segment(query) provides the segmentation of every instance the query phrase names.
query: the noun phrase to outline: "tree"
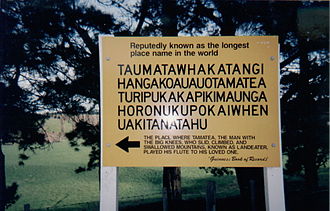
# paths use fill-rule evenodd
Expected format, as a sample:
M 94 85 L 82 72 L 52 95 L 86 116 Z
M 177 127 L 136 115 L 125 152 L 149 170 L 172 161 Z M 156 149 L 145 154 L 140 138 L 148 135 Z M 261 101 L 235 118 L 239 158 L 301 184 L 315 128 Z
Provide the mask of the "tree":
M 35 0 L 31 2 L 14 1 L 0 14 L 8 19 L 4 22 L 8 25 L 0 29 L 6 34 L 1 44 L 5 50 L 0 57 L 2 59 L 0 77 L 2 93 L 9 97 L 1 101 L 6 103 L 1 107 L 3 114 L 6 109 L 16 114 L 17 118 L 8 118 L 8 127 L 2 135 L 2 140 L 12 140 L 18 143 L 22 150 L 44 147 L 47 142 L 47 134 L 42 129 L 43 122 L 46 118 L 44 112 L 59 112 L 69 115 L 99 113 L 99 76 L 97 38 L 98 34 L 112 34 L 118 36 L 171 36 L 184 35 L 191 36 L 206 35 L 213 36 L 236 35 L 279 35 L 281 46 L 281 55 L 284 59 L 281 63 L 283 88 L 282 103 L 284 118 L 283 122 L 284 134 L 284 148 L 289 157 L 288 171 L 299 171 L 303 165 L 307 173 L 314 172 L 309 178 L 315 177 L 315 169 L 327 160 L 326 142 L 322 141 L 317 147 L 306 140 L 303 144 L 291 140 L 303 131 L 300 136 L 311 137 L 317 124 L 310 125 L 315 120 L 324 127 L 327 111 L 328 93 L 319 94 L 321 89 L 327 81 L 328 75 L 324 74 L 328 62 L 320 62 L 319 59 L 312 60 L 312 54 L 325 55 L 329 51 L 317 43 L 303 50 L 305 44 L 300 37 L 296 19 L 291 17 L 300 7 L 327 6 L 323 3 L 248 1 L 186 0 L 166 1 L 142 0 L 133 3 L 127 0 L 85 1 L 86 5 L 82 5 L 80 1 L 69 0 L 60 2 Z M 100 148 L 99 126 L 82 119 L 76 122 L 75 129 L 66 135 L 76 150 L 82 145 L 91 147 L 90 160 L 86 166 L 78 168 L 77 172 L 92 169 L 99 166 Z M 296 165 L 295 156 L 301 152 L 300 147 L 314 155 L 312 161 L 317 161 L 314 167 L 311 161 Z M 287 70 L 288 65 L 300 57 L 301 75 Z M 295 115 L 295 107 L 306 101 L 311 106 L 318 106 L 311 112 L 305 108 Z M 292 121 L 295 121 L 298 115 L 301 120 L 301 127 L 293 127 Z M 317 112 L 307 118 L 313 121 L 302 120 L 306 112 L 311 114 Z M 20 122 L 22 118 L 26 121 L 23 125 L 17 124 L 11 127 L 16 121 Z M 310 96 L 308 91 L 302 90 L 301 86 L 313 90 Z M 327 133 L 327 129 L 322 129 L 321 139 Z M 179 169 L 173 169 L 174 175 L 179 175 Z M 314 70 L 304 74 L 303 70 Z M 220 169 L 221 173 L 226 173 L 226 169 Z M 243 181 L 242 191 L 247 184 Z M 250 175 L 248 170 L 245 175 Z M 115 13 L 110 9 L 116 9 Z
M 0 13 L 6 25 L 1 25 L 1 43 L 4 50 L 1 55 L 0 89 L 1 93 L 0 119 L 1 127 L 0 145 L 10 142 L 18 144 L 20 150 L 33 150 L 46 147 L 49 142 L 46 132 L 43 128 L 44 121 L 48 118 L 45 114 L 49 112 L 62 112 L 68 115 L 73 115 L 98 111 L 99 97 L 99 81 L 97 33 L 110 33 L 114 28 L 117 32 L 121 24 L 116 24 L 110 15 L 105 15 L 93 8 L 84 9 L 75 7 L 74 1 L 59 2 L 47 1 L 20 2 L 15 0 Z M 73 146 L 77 146 L 79 137 L 85 138 L 79 144 L 91 146 L 92 150 L 90 154 L 91 160 L 84 169 L 90 169 L 98 166 L 99 154 L 99 125 L 93 125 L 86 121 L 78 121 L 75 128 L 68 136 Z M 0 190 L 0 210 L 4 210 L 4 206 L 14 202 L 18 196 L 13 194 L 17 188 L 16 182 L 5 191 L 4 155 L 0 150 L 0 179 L 1 183 Z M 27 157 L 23 152 L 20 156 L 21 160 L 20 165 Z M 77 86 L 85 88 L 77 90 Z
M 164 211 L 171 210 L 169 211 L 181 210 L 182 191 L 181 188 L 181 171 L 180 167 L 163 167 L 163 194 L 167 195 L 162 197 L 166 197 L 167 201 L 164 202 L 163 209 Z M 178 23 L 177 14 L 176 7 L 177 9 L 177 0 L 171 0 L 169 1 L 165 0 L 161 0 L 162 8 L 162 15 L 161 17 L 162 23 L 161 27 L 163 36 L 178 36 L 178 31 L 177 27 Z
M 17 19 L 8 15 L 9 14 L 0 13 L 1 21 L 1 28 L 0 32 L 1 36 L 1 49 L 5 49 L 1 52 L 0 59 L 1 63 L 0 64 L 1 69 L 0 78 L 0 98 L 1 102 L 0 107 L 0 177 L 0 210 L 2 210 L 14 203 L 19 197 L 17 193 L 18 184 L 14 183 L 10 186 L 6 188 L 5 161 L 5 156 L 2 150 L 2 145 L 9 143 L 18 143 L 19 149 L 24 150 L 30 149 L 33 150 L 40 147 L 44 147 L 44 134 L 40 132 L 40 125 L 42 125 L 45 117 L 36 113 L 37 107 L 35 102 L 30 102 L 31 98 L 31 95 L 19 86 L 20 68 L 22 63 L 17 57 L 23 56 L 19 53 L 12 57 L 8 57 L 9 52 L 14 53 L 16 44 L 19 45 L 21 39 L 17 39 L 17 43 L 13 43 L 11 39 L 9 39 L 10 31 L 14 30 L 14 27 L 17 23 Z M 23 153 L 20 156 L 22 160 L 28 158 Z M 1 7 L 6 9 L 4 2 Z M 11 48 L 6 48 L 11 44 L 12 44 Z M 11 64 L 11 61 L 15 61 L 15 64 Z
M 329 37 L 327 24 L 320 28 L 314 23 L 329 23 L 329 16 L 324 16 L 323 13 L 328 14 L 328 4 L 305 4 L 296 11 L 297 17 L 297 51 L 296 56 L 300 59 L 291 66 L 297 67 L 295 71 L 288 71 L 282 76 L 281 83 L 286 89 L 281 99 L 282 107 L 283 143 L 284 151 L 288 156 L 288 161 L 286 165 L 286 172 L 289 174 L 304 174 L 306 191 L 312 191 L 317 189 L 318 185 L 318 169 L 322 166 L 326 164 L 328 160 L 329 148 L 328 142 L 329 132 L 328 124 L 329 120 L 329 61 L 328 53 L 329 51 Z M 308 18 L 314 21 L 305 21 Z M 311 11 L 313 15 L 313 19 L 310 15 Z M 318 31 L 317 35 L 312 31 Z
M 305 182 L 305 187 L 307 191 L 313 191 L 317 189 L 318 185 L 318 170 L 321 166 L 325 166 L 328 160 L 329 149 L 328 140 L 329 129 L 328 126 L 329 118 L 328 114 L 329 102 L 329 64 L 316 59 L 308 59 L 308 51 L 300 51 L 299 68 L 299 72 L 292 72 L 286 75 L 282 79 L 282 83 L 290 86 L 290 96 L 285 95 L 282 102 L 283 112 L 283 128 L 284 132 L 283 137 L 285 150 L 288 156 L 288 160 L 286 164 L 286 172 L 289 174 L 298 175 L 304 172 Z M 322 56 L 323 52 L 319 52 L 317 56 Z

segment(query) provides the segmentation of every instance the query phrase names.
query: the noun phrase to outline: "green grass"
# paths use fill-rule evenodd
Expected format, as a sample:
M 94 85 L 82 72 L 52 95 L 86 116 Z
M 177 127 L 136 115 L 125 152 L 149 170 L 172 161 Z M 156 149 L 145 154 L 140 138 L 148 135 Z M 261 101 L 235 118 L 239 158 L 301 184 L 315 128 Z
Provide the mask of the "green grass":
M 9 185 L 13 182 L 17 182 L 19 186 L 19 191 L 20 199 L 11 207 L 7 210 L 22 210 L 24 204 L 30 203 L 31 209 L 52 208 L 79 206 L 80 203 L 95 202 L 99 200 L 98 177 L 98 170 L 76 174 L 74 171 L 78 166 L 86 164 L 88 157 L 88 149 L 84 148 L 79 152 L 75 152 L 65 141 L 51 144 L 50 148 L 46 150 L 37 150 L 35 154 L 27 153 L 32 156 L 26 161 L 24 166 L 18 166 L 18 156 L 19 152 L 16 145 L 8 145 L 4 146 L 4 152 L 6 156 L 6 166 L 7 184 Z M 162 168 L 154 167 L 146 168 L 130 167 L 130 168 L 119 168 L 119 192 L 120 206 L 132 205 L 137 202 L 144 203 L 161 200 L 162 194 Z M 182 168 L 182 186 L 184 199 L 202 197 L 205 193 L 207 181 L 217 181 L 218 191 L 218 195 L 222 197 L 238 194 L 238 188 L 234 176 L 222 177 L 214 177 L 195 167 L 196 168 Z
M 68 210 L 98 210 L 99 195 L 98 170 L 77 174 L 73 171 L 79 166 L 87 163 L 89 150 L 84 148 L 79 152 L 74 151 L 69 145 L 67 141 L 52 143 L 48 150 L 39 150 L 34 154 L 30 153 L 31 157 L 25 162 L 25 166 L 18 166 L 18 156 L 19 152 L 16 145 L 8 145 L 4 146 L 4 152 L 6 156 L 6 172 L 8 185 L 13 182 L 17 182 L 19 186 L 19 193 L 21 197 L 16 204 L 8 209 L 10 211 L 23 209 L 24 204 L 29 203 L 34 210 L 39 209 L 59 210 L 63 211 Z M 162 168 L 158 167 L 143 168 L 133 167 L 127 168 L 119 168 L 119 205 L 122 207 L 148 203 L 162 200 Z M 215 177 L 206 173 L 202 170 L 195 167 L 193 168 L 182 168 L 182 181 L 183 199 L 203 198 L 205 195 L 206 185 L 208 181 L 215 181 L 217 186 L 217 198 L 224 198 L 238 195 L 239 191 L 235 176 Z M 320 186 L 328 187 L 329 183 L 329 175 L 328 168 L 321 168 L 319 174 L 320 182 Z M 304 184 L 301 178 L 289 177 L 286 181 L 292 184 L 298 182 L 299 187 Z
M 67 142 L 53 143 L 48 150 L 39 150 L 26 161 L 24 166 L 18 166 L 18 153 L 17 145 L 10 145 L 4 146 L 4 151 L 6 158 L 6 166 L 7 184 L 9 185 L 13 182 L 17 182 L 19 186 L 18 193 L 21 196 L 17 203 L 7 210 L 22 210 L 24 204 L 30 203 L 31 209 L 51 207 L 59 207 L 65 205 L 99 200 L 98 177 L 98 171 L 84 172 L 77 175 L 74 171 L 78 166 L 86 164 L 88 157 L 88 149 L 82 149 L 81 152 L 76 152 L 69 146 Z
M 119 196 L 122 207 L 134 204 L 138 202 L 141 203 L 147 203 L 155 201 L 162 201 L 162 176 L 163 168 L 159 167 L 140 168 L 140 167 L 119 168 Z M 222 198 L 240 194 L 239 191 L 235 176 L 214 177 L 210 174 L 206 174 L 205 171 L 195 167 L 181 167 L 183 199 L 188 199 L 204 197 L 205 195 L 207 183 L 209 181 L 215 181 L 217 188 L 217 195 Z

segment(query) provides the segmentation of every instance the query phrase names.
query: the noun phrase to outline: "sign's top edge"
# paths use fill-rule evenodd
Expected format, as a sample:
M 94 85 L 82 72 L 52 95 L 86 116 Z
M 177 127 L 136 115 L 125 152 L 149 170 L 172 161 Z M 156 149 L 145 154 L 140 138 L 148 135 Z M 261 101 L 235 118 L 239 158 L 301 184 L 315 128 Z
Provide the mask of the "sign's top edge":
M 150 36 L 123 36 L 105 35 L 99 35 L 100 38 L 106 37 L 113 38 L 135 38 L 133 39 L 139 38 L 143 39 L 144 38 L 153 38 L 151 39 L 158 38 L 173 38 L 177 39 L 184 38 L 219 38 L 223 37 L 224 38 L 241 37 L 243 38 L 244 37 L 248 38 L 257 37 L 280 37 L 277 35 L 267 35 L 249 36 L 164 36 L 160 37 Z

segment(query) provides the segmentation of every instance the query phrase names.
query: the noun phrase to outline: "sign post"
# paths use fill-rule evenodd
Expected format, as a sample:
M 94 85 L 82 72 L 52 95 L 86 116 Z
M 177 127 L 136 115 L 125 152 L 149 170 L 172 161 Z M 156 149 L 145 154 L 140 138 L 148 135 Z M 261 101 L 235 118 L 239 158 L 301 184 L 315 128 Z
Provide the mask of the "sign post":
M 100 36 L 101 83 L 102 143 L 102 168 L 113 166 L 119 167 L 126 166 L 173 166 L 254 167 L 281 167 L 280 129 L 279 122 L 279 91 L 278 38 L 274 36 L 243 37 L 120 37 Z

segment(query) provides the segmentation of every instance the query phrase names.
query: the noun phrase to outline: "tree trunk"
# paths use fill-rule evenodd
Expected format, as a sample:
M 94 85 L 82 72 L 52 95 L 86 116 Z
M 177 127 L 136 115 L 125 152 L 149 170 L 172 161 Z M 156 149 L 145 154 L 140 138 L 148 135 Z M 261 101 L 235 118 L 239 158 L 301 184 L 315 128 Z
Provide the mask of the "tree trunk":
M 164 211 L 180 211 L 181 209 L 182 192 L 181 189 L 181 169 L 178 167 L 164 167 L 163 170 L 163 188 L 164 206 L 163 204 Z
M 5 157 L 2 151 L 2 141 L 3 133 L 5 132 L 1 131 L 2 130 L 3 130 L 2 124 L 4 124 L 2 115 L 3 111 L 1 109 L 0 113 L 0 161 L 0 211 L 6 210 L 5 209 L 5 197 L 4 199 L 6 188 L 5 169 Z M 6 24 L 0 24 L 0 69 L 2 69 L 3 68 L 4 60 L 3 61 L 4 55 L 4 43 L 5 31 L 4 26 Z M 4 3 L 2 0 L 0 3 L 0 9 L 4 8 Z M 1 88 L 3 88 L 4 87 L 0 86 L 0 95 L 1 99 L 3 95 Z M 2 17 L 0 21 L 2 23 L 6 23 L 3 17 Z
M 135 31 L 134 30 L 133 36 L 141 36 L 141 30 L 143 25 L 148 12 L 148 7 L 150 3 L 149 0 L 141 0 L 141 4 L 140 15 L 139 19 L 138 24 Z
M 301 95 L 303 106 L 298 110 L 302 113 L 299 115 L 303 117 L 302 122 L 302 132 L 303 130 L 302 140 L 304 149 L 303 149 L 305 156 L 303 160 L 303 164 L 305 171 L 305 187 L 307 192 L 314 191 L 318 186 L 318 168 L 316 163 L 317 155 L 317 148 L 313 142 L 314 141 L 313 132 L 316 131 L 311 131 L 312 125 L 314 121 L 313 119 L 314 117 L 310 114 L 310 110 L 313 105 L 313 100 L 310 94 L 310 90 L 311 88 L 309 83 L 310 75 L 310 63 L 308 57 L 308 48 L 307 50 L 308 42 L 303 38 L 299 38 L 300 58 L 300 62 L 299 60 L 300 69 L 301 91 Z
M 240 168 L 235 168 L 237 180 L 239 186 L 242 203 L 244 203 L 247 211 L 262 211 L 266 210 L 265 205 L 264 182 L 263 172 L 263 168 L 249 167 L 238 167 Z M 227 9 L 225 6 L 221 11 L 223 19 L 221 26 L 221 36 L 235 36 L 236 29 L 237 27 L 233 21 L 232 14 L 228 11 L 234 11 L 229 4 Z M 250 185 L 253 184 L 253 187 Z M 251 191 L 252 188 L 253 194 Z
M 6 188 L 5 167 L 5 156 L 2 151 L 2 141 L 3 133 L 3 129 L 2 124 L 4 124 L 2 115 L 1 114 L 4 111 L 0 111 L 0 128 L 0 139 L 0 211 L 4 211 L 5 209 L 5 194 Z M 4 64 L 4 52 L 5 54 L 4 44 L 6 28 L 6 21 L 4 17 L 4 15 L 0 15 L 0 23 L 1 21 L 0 28 L 0 69 L 2 69 Z M 0 9 L 5 9 L 5 1 L 0 1 Z M 1 88 L 3 87 L 0 87 L 0 95 L 2 99 L 3 94 Z
M 305 151 L 306 155 L 304 163 L 305 171 L 305 187 L 308 192 L 312 192 L 316 190 L 318 187 L 318 168 L 315 161 L 317 156 L 316 154 L 316 150 L 313 150 L 309 148 L 309 147 L 305 145 L 304 147 L 306 148 Z M 311 141 L 312 139 L 308 140 Z
M 237 179 L 238 184 L 240 190 L 241 200 L 244 205 L 246 211 L 266 211 L 265 202 L 264 185 L 263 168 L 252 168 L 238 167 L 236 168 L 235 168 Z
M 163 167 L 163 196 L 164 198 L 163 203 L 163 207 L 164 211 L 180 211 L 181 205 L 182 196 L 181 185 L 181 171 L 180 167 Z M 176 0 L 161 0 L 162 12 L 162 36 L 178 36 L 177 21 L 177 12 L 176 14 L 177 9 Z
M 5 209 L 5 200 L 6 184 L 5 167 L 5 156 L 2 151 L 2 144 L 0 139 L 0 211 L 4 211 Z
M 161 17 L 162 23 L 162 35 L 165 36 L 177 36 L 178 34 L 177 21 L 178 23 L 177 14 L 177 9 L 176 0 L 162 0 L 162 19 Z

